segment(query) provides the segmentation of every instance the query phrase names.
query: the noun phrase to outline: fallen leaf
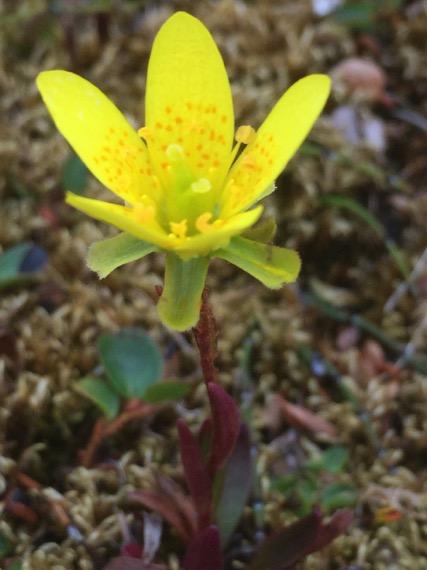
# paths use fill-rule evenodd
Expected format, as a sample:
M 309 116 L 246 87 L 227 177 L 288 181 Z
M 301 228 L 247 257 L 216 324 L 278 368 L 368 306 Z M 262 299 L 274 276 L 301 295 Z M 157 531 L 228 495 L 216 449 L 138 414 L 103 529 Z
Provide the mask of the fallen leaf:
M 275 397 L 280 405 L 281 410 L 286 421 L 294 427 L 306 429 L 314 433 L 321 432 L 326 434 L 332 438 L 336 438 L 337 434 L 335 427 L 326 420 L 312 412 L 303 406 L 292 404 L 280 395 L 276 395 Z

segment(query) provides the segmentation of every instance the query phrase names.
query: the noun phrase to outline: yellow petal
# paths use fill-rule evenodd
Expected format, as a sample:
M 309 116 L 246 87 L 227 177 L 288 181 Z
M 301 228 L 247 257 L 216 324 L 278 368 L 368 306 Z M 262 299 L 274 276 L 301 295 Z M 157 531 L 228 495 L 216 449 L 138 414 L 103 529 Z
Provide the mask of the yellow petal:
M 231 237 L 238 235 L 251 226 L 258 220 L 263 210 L 262 205 L 250 210 L 233 216 L 227 220 L 221 220 L 217 223 L 213 223 L 211 228 L 203 233 L 197 234 L 186 239 L 176 243 L 175 250 L 181 257 L 185 259 L 193 255 L 206 255 L 216 250 L 227 246 Z
M 168 19 L 157 34 L 153 46 L 148 67 L 146 97 L 146 136 L 150 154 L 156 166 L 159 177 L 167 184 L 167 172 L 168 158 L 166 154 L 167 147 L 172 144 L 180 145 L 184 150 L 187 163 L 196 178 L 208 178 L 217 188 L 225 175 L 227 161 L 232 147 L 234 123 L 231 90 L 222 58 L 210 33 L 199 20 L 183 12 L 178 12 Z
M 308 134 L 323 108 L 328 96 L 330 88 L 330 80 L 326 75 L 314 74 L 299 80 L 288 89 L 277 103 L 261 126 L 253 140 L 238 159 L 227 179 L 222 198 L 222 215 L 227 216 L 248 207 L 262 197 L 292 157 Z
M 68 192 L 66 196 L 66 202 L 77 209 L 98 220 L 106 222 L 140 239 L 158 246 L 166 248 L 169 248 L 175 244 L 171 239 L 154 220 L 141 223 L 138 219 L 138 212 L 127 207 L 98 200 L 84 197 Z
M 41 72 L 37 78 L 37 84 L 43 99 L 51 114 L 59 130 L 97 178 L 114 193 L 131 203 L 137 202 L 141 194 L 152 194 L 155 190 L 155 182 L 150 171 L 147 149 L 126 119 L 111 101 L 96 87 L 86 80 L 70 72 L 59 70 Z

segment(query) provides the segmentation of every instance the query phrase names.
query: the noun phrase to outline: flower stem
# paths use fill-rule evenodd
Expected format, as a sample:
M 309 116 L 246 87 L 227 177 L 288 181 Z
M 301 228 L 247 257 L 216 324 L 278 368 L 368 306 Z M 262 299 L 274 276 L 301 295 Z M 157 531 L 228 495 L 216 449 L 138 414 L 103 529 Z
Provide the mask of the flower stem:
M 206 384 L 215 383 L 218 381 L 218 372 L 215 365 L 215 361 L 217 354 L 216 347 L 217 331 L 217 327 L 211 306 L 209 302 L 207 289 L 205 289 L 202 296 L 202 303 L 200 311 L 200 317 L 196 326 L 192 330 L 200 356 L 200 361 L 204 379 Z

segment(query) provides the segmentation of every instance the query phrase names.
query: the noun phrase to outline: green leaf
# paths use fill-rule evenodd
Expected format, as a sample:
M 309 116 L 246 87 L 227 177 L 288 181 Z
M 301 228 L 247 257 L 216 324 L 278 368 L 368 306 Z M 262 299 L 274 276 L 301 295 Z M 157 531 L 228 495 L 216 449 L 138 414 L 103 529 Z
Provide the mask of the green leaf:
M 277 288 L 286 283 L 294 282 L 297 277 L 301 266 L 300 259 L 298 253 L 292 250 L 271 245 L 263 244 L 240 237 L 232 238 L 227 248 L 216 250 L 215 255 L 233 264 L 247 272 L 260 281 L 269 288 Z
M 349 453 L 348 449 L 342 446 L 335 446 L 330 448 L 323 453 L 322 459 L 322 463 L 325 469 L 329 472 L 335 474 L 341 473 L 349 459 Z
M 23 568 L 23 561 L 21 560 L 16 560 L 12 562 L 12 563 L 8 568 L 8 570 L 22 570 Z
M 0 560 L 4 558 L 9 555 L 12 550 L 12 545 L 8 538 L 2 533 L 0 533 Z
M 327 450 L 319 457 L 307 463 L 308 468 L 315 471 L 324 470 L 330 473 L 337 474 L 342 471 L 349 458 L 349 453 L 348 449 L 342 446 L 333 446 Z
M 7 570 L 22 570 L 23 568 L 23 561 L 21 560 L 15 560 L 8 566 Z
M 9 249 L 0 256 L 0 288 L 5 287 L 20 277 L 20 268 L 23 261 L 33 245 L 26 243 L 21 243 Z
M 345 196 L 337 195 L 329 195 L 321 198 L 319 203 L 326 205 L 343 208 L 354 213 L 374 230 L 379 237 L 383 238 L 385 234 L 385 230 L 383 226 L 370 211 L 354 199 Z
M 61 177 L 61 182 L 64 189 L 80 195 L 83 193 L 88 181 L 89 172 L 86 166 L 76 153 L 70 153 L 63 166 Z
M 109 381 L 114 390 L 126 399 L 135 398 L 143 398 L 147 388 L 159 380 L 163 374 L 163 358 L 157 345 L 145 332 L 137 330 L 123 330 L 116 333 L 108 333 L 101 336 L 99 343 L 100 357 Z
M 280 476 L 275 479 L 273 486 L 274 489 L 282 493 L 286 498 L 289 494 L 293 493 L 297 483 L 298 479 L 298 474 L 288 474 L 286 475 Z
M 143 396 L 144 401 L 148 403 L 155 404 L 167 401 L 181 400 L 188 393 L 191 388 L 190 384 L 184 382 L 172 381 L 167 381 L 169 382 L 156 383 L 147 388 Z
M 252 487 L 252 468 L 251 447 L 249 435 L 248 431 L 245 425 L 241 425 L 240 433 L 233 451 L 221 475 L 222 484 L 220 496 L 216 506 L 216 522 L 220 532 L 222 545 L 226 545 L 239 521 L 241 517 Z
M 31 275 L 43 267 L 47 260 L 47 253 L 40 247 L 31 243 L 26 242 L 17 245 L 9 249 L 0 256 L 0 289 L 6 288 L 14 284 L 22 282 L 29 279 Z
M 209 257 L 195 257 L 189 260 L 184 261 L 176 255 L 172 253 L 168 253 L 166 257 L 164 285 L 163 292 L 157 306 L 160 318 L 165 325 L 175 330 L 182 331 L 189 329 L 197 323 L 199 317 L 201 302 L 201 298 L 205 283 L 209 262 Z
M 94 243 L 89 249 L 87 263 L 90 269 L 98 273 L 100 278 L 104 278 L 115 269 L 127 263 L 135 261 L 157 250 L 155 246 L 125 233 L 121 233 L 116 236 Z
M 369 210 L 359 203 L 351 198 L 345 196 L 335 195 L 331 195 L 329 196 L 325 196 L 320 200 L 321 204 L 344 208 L 345 210 L 350 211 L 357 215 L 360 219 L 367 223 L 383 242 L 396 264 L 405 279 L 409 276 L 409 269 L 407 265 L 402 252 L 395 243 L 391 239 L 387 238 L 385 228 L 381 223 Z
M 377 0 L 375 1 L 364 1 L 349 3 L 337 9 L 333 14 L 334 19 L 340 23 L 357 30 L 368 30 L 372 28 L 374 23 L 377 10 Z
M 357 502 L 358 496 L 358 490 L 353 486 L 348 484 L 334 483 L 325 488 L 322 493 L 321 500 L 321 506 L 327 511 L 332 511 L 341 508 L 354 506 Z
M 295 489 L 297 495 L 300 502 L 300 507 L 297 512 L 301 515 L 305 515 L 310 512 L 317 501 L 318 491 L 318 485 L 316 480 L 308 477 L 301 477 L 297 482 Z
M 108 419 L 113 419 L 118 413 L 120 406 L 120 398 L 116 392 L 110 387 L 106 380 L 92 377 L 86 377 L 78 382 L 75 386 L 76 390 L 78 391 L 88 398 L 97 405 Z

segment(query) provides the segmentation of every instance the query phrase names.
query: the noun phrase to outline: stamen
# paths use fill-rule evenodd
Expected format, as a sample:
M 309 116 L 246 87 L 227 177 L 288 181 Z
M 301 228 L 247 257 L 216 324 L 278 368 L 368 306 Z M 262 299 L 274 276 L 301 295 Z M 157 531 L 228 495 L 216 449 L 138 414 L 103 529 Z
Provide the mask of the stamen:
M 248 125 L 243 125 L 238 128 L 235 135 L 235 140 L 239 143 L 246 144 L 246 145 L 251 143 L 255 138 L 256 134 L 255 130 L 250 126 Z
M 210 191 L 212 187 L 211 183 L 208 179 L 204 178 L 201 178 L 191 184 L 191 190 L 196 193 L 203 194 Z
M 210 212 L 206 212 L 202 214 L 196 219 L 195 225 L 197 230 L 201 233 L 205 233 L 210 230 L 212 226 L 213 225 L 209 223 L 209 221 L 212 217 L 212 213 Z
M 170 226 L 172 231 L 175 236 L 181 239 L 185 238 L 187 233 L 188 226 L 187 225 L 187 219 L 184 219 L 180 222 L 170 222 Z
M 139 136 L 145 140 L 148 140 L 150 134 L 150 130 L 148 127 L 144 126 L 144 127 L 139 128 L 137 132 Z

